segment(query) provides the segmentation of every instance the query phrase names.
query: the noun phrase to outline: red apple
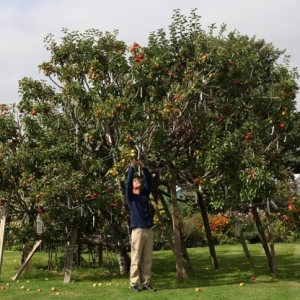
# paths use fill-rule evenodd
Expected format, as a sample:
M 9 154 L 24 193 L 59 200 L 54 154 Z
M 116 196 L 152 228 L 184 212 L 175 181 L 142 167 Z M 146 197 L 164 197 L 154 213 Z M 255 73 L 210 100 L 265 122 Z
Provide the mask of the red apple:
M 245 136 L 245 138 L 246 140 L 252 138 L 253 133 L 252 132 L 248 132 Z
M 280 126 L 281 129 L 284 129 L 285 127 L 285 123 L 281 123 Z
M 199 185 L 203 184 L 203 180 L 199 178 L 195 178 L 194 180 L 193 178 L 193 182 L 198 185 Z
M 132 46 L 130 48 L 130 52 L 135 52 L 137 48 L 140 48 L 140 45 L 138 43 L 134 42 Z

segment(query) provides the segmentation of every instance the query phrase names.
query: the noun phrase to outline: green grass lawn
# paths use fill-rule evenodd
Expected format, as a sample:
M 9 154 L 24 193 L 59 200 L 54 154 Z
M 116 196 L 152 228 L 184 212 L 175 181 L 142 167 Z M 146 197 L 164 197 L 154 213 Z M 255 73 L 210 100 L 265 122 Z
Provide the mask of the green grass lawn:
M 4 251 L 3 263 L 0 281 L 0 286 L 6 288 L 0 290 L 0 299 L 66 299 L 116 299 L 120 300 L 129 299 L 166 299 L 179 300 L 198 299 L 221 300 L 236 299 L 241 300 L 246 299 L 265 300 L 300 299 L 300 244 L 275 244 L 279 275 L 276 279 L 271 276 L 261 244 L 248 245 L 256 268 L 255 280 L 252 280 L 253 274 L 248 262 L 244 255 L 241 245 L 228 245 L 216 246 L 216 251 L 219 262 L 219 270 L 213 270 L 209 254 L 209 250 L 205 247 L 188 249 L 193 268 L 196 276 L 185 279 L 182 283 L 177 282 L 174 258 L 170 251 L 159 251 L 154 253 L 152 285 L 158 289 L 157 294 L 146 291 L 134 293 L 129 290 L 129 281 L 128 276 L 110 275 L 106 267 L 98 268 L 73 269 L 71 283 L 63 284 L 64 272 L 50 272 L 42 267 L 47 266 L 48 254 L 39 252 L 35 253 L 30 263 L 30 271 L 22 273 L 16 282 L 10 279 L 15 275 L 20 266 L 20 252 Z M 117 275 L 118 266 L 115 261 L 114 266 Z M 194 290 L 200 287 L 200 291 Z M 52 291 L 53 286 L 56 290 Z

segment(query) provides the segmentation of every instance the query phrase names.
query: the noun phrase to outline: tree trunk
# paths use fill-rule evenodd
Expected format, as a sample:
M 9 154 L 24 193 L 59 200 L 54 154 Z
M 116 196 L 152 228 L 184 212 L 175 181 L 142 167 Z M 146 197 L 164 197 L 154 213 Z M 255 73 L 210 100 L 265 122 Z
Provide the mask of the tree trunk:
M 48 250 L 48 269 L 49 271 L 52 270 L 53 266 L 52 260 L 53 256 L 53 246 L 54 245 L 50 244 Z
M 117 246 L 114 250 L 115 253 L 117 257 L 119 264 L 119 268 L 120 274 L 125 274 L 129 272 L 130 268 L 131 260 L 126 250 L 121 232 L 121 230 L 119 230 L 119 224 L 110 218 L 111 222 L 111 232 L 113 240 L 117 241 Z M 113 128 L 110 123 L 109 125 L 108 123 L 106 136 L 108 140 L 108 144 L 116 145 L 115 133 Z M 117 180 L 119 191 L 121 196 L 122 195 L 123 196 L 122 188 L 120 180 Z M 117 163 L 117 159 L 114 153 L 112 159 L 114 164 L 116 164 Z M 105 219 L 109 220 L 109 217 Z
M 4 245 L 6 221 L 6 208 L 2 206 L 2 203 L 0 203 L 0 274 L 1 276 L 2 263 L 3 259 Z
M 202 194 L 198 191 L 197 192 L 197 198 L 201 213 L 202 218 L 206 233 L 207 240 L 208 242 L 211 258 L 212 265 L 215 271 L 216 270 L 218 269 L 218 263 L 216 254 L 213 240 L 210 228 L 208 216 L 206 208 L 204 204 L 203 198 Z
M 273 273 L 276 278 L 278 277 L 278 273 L 276 259 L 275 249 L 274 240 L 274 236 L 273 229 L 271 221 L 271 218 L 269 212 L 267 211 L 266 215 L 268 224 L 269 242 L 271 251 L 272 263 L 272 267 Z
M 174 242 L 174 247 L 176 264 L 177 276 L 179 281 L 182 281 L 186 275 L 185 271 L 183 267 L 181 253 L 181 237 L 180 232 L 179 213 L 179 209 L 177 200 L 176 187 L 176 179 L 174 175 L 172 181 L 170 185 L 171 198 L 172 208 L 172 222 L 173 226 Z
M 23 243 L 22 248 L 21 261 L 21 265 L 25 263 L 26 259 L 28 256 L 31 250 L 31 249 L 28 242 L 24 242 L 26 243 Z M 30 272 L 30 265 L 28 264 L 26 264 L 24 270 L 26 272 Z
M 83 262 L 81 254 L 82 254 L 82 245 L 78 244 L 77 253 L 77 268 L 82 267 L 82 262 Z
M 250 265 L 253 271 L 253 275 L 256 275 L 256 272 L 255 267 L 253 262 L 248 248 L 242 231 L 240 231 L 239 238 L 240 242 L 242 245 L 246 258 L 247 258 Z
M 130 269 L 130 258 L 127 252 L 122 250 L 121 248 L 117 248 L 115 251 L 116 256 L 118 260 L 119 266 L 119 270 L 121 275 L 128 273 Z
M 189 275 L 193 276 L 194 272 L 189 258 L 187 250 L 183 241 L 181 228 L 180 227 L 180 232 L 181 250 L 183 269 L 183 273 Z M 163 206 L 169 222 L 166 225 L 166 223 L 163 219 L 157 208 L 156 210 L 156 214 L 158 218 L 160 223 L 163 227 L 172 226 L 172 217 L 166 204 L 162 194 L 160 190 L 156 195 L 155 191 L 152 193 L 157 202 L 158 198 L 158 194 Z M 175 251 L 173 241 L 171 237 L 167 236 L 168 241 L 171 249 L 175 257 Z
M 156 207 L 155 213 L 157 217 L 159 222 L 163 228 L 166 228 L 170 226 L 170 223 L 165 221 L 162 216 L 159 210 Z M 169 235 L 166 236 L 166 237 L 168 241 L 171 251 L 172 249 L 173 254 L 175 254 L 175 251 L 173 241 L 171 236 Z M 172 225 L 172 222 L 171 223 Z
M 273 267 L 272 258 L 268 244 L 264 231 L 262 226 L 261 221 L 258 214 L 256 207 L 253 207 L 252 211 L 254 219 L 262 244 L 263 247 L 265 252 L 269 267 L 271 272 L 273 272 Z
M 101 244 L 97 246 L 98 262 L 98 266 L 101 267 L 102 267 L 103 263 L 103 249 L 102 244 Z
M 78 220 L 75 220 L 72 227 L 71 233 L 71 237 L 67 251 L 67 257 L 66 261 L 65 272 L 64 283 L 69 283 L 71 279 L 72 267 L 76 242 L 78 231 Z
M 127 252 L 125 247 L 121 229 L 119 228 L 119 224 L 112 219 L 111 218 L 110 230 L 111 236 L 113 241 L 116 241 L 116 246 L 114 249 L 114 251 L 117 257 L 119 264 L 119 270 L 121 275 L 128 273 L 130 270 L 130 264 L 131 260 Z
M 192 276 L 194 276 L 194 271 L 191 264 L 187 250 L 187 249 L 184 242 L 183 241 L 183 236 L 182 231 L 180 226 L 180 234 L 181 246 L 182 262 L 184 267 L 184 271 L 187 275 Z

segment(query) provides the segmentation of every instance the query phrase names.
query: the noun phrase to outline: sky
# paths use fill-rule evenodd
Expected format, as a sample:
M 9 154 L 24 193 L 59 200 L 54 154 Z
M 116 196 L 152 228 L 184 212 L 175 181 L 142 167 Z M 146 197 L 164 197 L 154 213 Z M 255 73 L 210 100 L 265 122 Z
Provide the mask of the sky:
M 62 27 L 72 31 L 84 32 L 89 29 L 97 29 L 103 32 L 119 30 L 118 38 L 130 45 L 134 42 L 138 42 L 142 47 L 147 45 L 149 34 L 163 28 L 167 31 L 175 9 L 180 9 L 181 14 L 188 16 L 192 9 L 197 9 L 197 14 L 201 17 L 202 29 L 207 30 L 210 25 L 215 23 L 218 28 L 223 24 L 227 24 L 227 31 L 236 30 L 242 34 L 259 39 L 264 39 L 267 43 L 271 43 L 280 50 L 286 50 L 286 54 L 291 56 L 290 61 L 290 68 L 300 68 L 300 20 L 299 16 L 300 6 L 300 0 L 176 0 L 24 0 L 0 0 L 0 103 L 12 104 L 20 101 L 18 82 L 24 77 L 31 77 L 38 80 L 46 78 L 38 71 L 38 65 L 50 59 L 50 54 L 45 49 L 44 39 L 49 33 L 53 34 L 56 40 L 60 40 Z M 297 95 L 297 110 L 300 110 L 300 95 Z

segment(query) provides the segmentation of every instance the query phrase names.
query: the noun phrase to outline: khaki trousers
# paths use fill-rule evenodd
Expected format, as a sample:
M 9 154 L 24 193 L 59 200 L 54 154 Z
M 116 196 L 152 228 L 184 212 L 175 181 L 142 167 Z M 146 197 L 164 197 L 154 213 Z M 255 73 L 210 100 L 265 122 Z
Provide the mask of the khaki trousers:
M 150 285 L 152 264 L 153 240 L 153 234 L 152 229 L 142 228 L 136 228 L 132 230 L 131 237 L 131 256 L 130 279 L 130 286 L 138 286 L 139 284 L 146 285 Z

